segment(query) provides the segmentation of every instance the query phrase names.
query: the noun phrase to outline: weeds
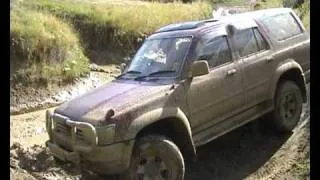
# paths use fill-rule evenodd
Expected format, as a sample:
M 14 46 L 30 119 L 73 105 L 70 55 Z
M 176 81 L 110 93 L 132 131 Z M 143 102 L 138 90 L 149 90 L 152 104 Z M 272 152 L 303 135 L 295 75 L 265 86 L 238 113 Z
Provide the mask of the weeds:
M 184 21 L 206 19 L 211 16 L 211 4 L 198 2 L 190 4 L 185 4 L 176 2 L 168 4 L 158 3 L 151 3 L 145 2 L 136 4 L 123 2 L 116 4 L 108 2 L 96 3 L 91 3 L 88 1 L 80 1 L 62 0 L 58 1 L 46 0 L 25 0 L 11 5 L 10 36 L 11 43 L 10 58 L 10 62 L 13 67 L 10 72 L 13 80 L 32 82 L 38 80 L 46 82 L 52 82 L 56 80 L 71 80 L 79 76 L 88 72 L 88 57 L 91 61 L 95 61 L 97 52 L 104 53 L 103 64 L 109 63 L 112 58 L 117 59 L 113 61 L 121 62 L 121 58 L 125 57 L 133 53 L 139 46 L 145 37 L 164 25 Z
M 58 20 L 55 16 L 48 14 L 22 8 L 16 8 L 10 12 L 10 63 L 13 67 L 10 72 L 12 80 L 24 83 L 39 82 L 46 83 L 63 80 L 70 80 L 88 72 L 88 59 L 83 54 L 78 37 L 69 25 Z
M 134 52 L 140 45 L 144 38 L 162 26 L 169 24 L 183 21 L 205 19 L 211 16 L 211 6 L 207 3 L 201 3 L 185 4 L 176 2 L 168 4 L 158 3 L 132 3 L 126 4 L 125 1 L 119 4 L 113 4 L 109 2 L 100 3 L 96 4 L 83 1 L 75 3 L 69 0 L 59 1 L 41 0 L 30 0 L 25 3 L 25 5 L 32 8 L 43 11 L 48 11 L 68 23 L 73 25 L 79 33 L 83 44 L 86 48 L 86 54 L 90 59 L 94 61 L 92 54 L 93 51 L 108 52 L 108 54 L 116 54 L 125 57 Z

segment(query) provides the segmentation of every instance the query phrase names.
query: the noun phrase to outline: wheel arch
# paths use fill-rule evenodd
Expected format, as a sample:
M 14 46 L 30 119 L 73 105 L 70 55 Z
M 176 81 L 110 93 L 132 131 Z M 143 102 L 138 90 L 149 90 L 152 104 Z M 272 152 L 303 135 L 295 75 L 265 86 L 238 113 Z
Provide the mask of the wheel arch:
M 193 160 L 196 156 L 196 151 L 192 137 L 191 127 L 187 118 L 183 112 L 178 108 L 160 108 L 144 114 L 135 119 L 129 128 L 130 136 L 137 138 L 150 134 L 158 134 L 166 136 L 172 140 L 179 148 L 181 152 L 186 160 Z
M 302 93 L 303 102 L 306 102 L 307 100 L 307 93 L 305 83 L 306 85 L 306 83 L 302 68 L 297 62 L 291 59 L 287 59 L 289 60 L 285 61 L 281 64 L 280 64 L 276 70 L 276 76 L 274 77 L 272 89 L 270 96 L 271 99 L 275 99 L 274 98 L 276 94 L 277 88 L 282 81 L 286 80 L 290 80 L 296 83 L 300 89 Z

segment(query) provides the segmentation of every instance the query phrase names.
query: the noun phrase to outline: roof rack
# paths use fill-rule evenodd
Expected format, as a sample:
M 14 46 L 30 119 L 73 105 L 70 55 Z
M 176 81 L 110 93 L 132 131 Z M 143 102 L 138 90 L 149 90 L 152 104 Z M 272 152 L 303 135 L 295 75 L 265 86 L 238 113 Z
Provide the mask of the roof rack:
M 219 20 L 216 19 L 210 19 L 206 20 L 197 21 L 181 22 L 183 23 L 172 24 L 162 27 L 155 32 L 155 33 L 166 32 L 180 30 L 185 30 L 194 29 L 204 25 L 207 23 L 211 22 L 215 22 Z
M 212 18 L 214 19 L 203 20 L 202 22 L 208 23 L 212 22 L 216 22 L 220 20 L 218 19 L 216 19 Z

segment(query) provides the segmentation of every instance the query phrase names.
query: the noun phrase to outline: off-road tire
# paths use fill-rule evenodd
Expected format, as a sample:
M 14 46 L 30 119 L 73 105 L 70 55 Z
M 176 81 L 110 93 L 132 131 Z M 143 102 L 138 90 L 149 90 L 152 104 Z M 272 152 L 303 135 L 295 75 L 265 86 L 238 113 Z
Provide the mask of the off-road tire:
M 269 121 L 271 126 L 274 127 L 277 132 L 282 133 L 287 133 L 292 131 L 297 124 L 299 122 L 302 110 L 302 102 L 303 104 L 302 94 L 300 89 L 295 82 L 286 80 L 287 81 L 282 81 L 277 88 L 277 89 L 274 101 L 275 105 L 275 109 L 270 113 L 268 117 L 268 121 Z
M 131 160 L 131 163 L 127 174 L 125 179 L 136 180 L 142 180 L 146 177 L 150 177 L 156 175 L 159 179 L 176 180 L 183 180 L 185 171 L 184 159 L 178 147 L 168 138 L 164 136 L 158 135 L 148 135 L 138 139 L 135 144 Z
M 66 164 L 66 162 L 61 160 L 58 158 L 54 156 L 53 157 L 54 161 L 56 165 L 61 165 Z

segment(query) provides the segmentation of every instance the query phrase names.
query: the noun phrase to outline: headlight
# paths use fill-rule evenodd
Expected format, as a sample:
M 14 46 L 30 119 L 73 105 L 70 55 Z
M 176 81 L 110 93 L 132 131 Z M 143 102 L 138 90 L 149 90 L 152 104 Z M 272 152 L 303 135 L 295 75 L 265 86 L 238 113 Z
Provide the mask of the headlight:
M 116 125 L 114 124 L 109 124 L 111 125 L 101 126 L 96 127 L 96 129 L 98 137 L 98 144 L 101 145 L 105 145 L 112 144 L 114 142 L 115 132 Z
M 46 130 L 49 136 L 49 140 L 51 140 L 52 134 L 52 119 L 53 113 L 51 111 L 47 110 L 46 113 Z

